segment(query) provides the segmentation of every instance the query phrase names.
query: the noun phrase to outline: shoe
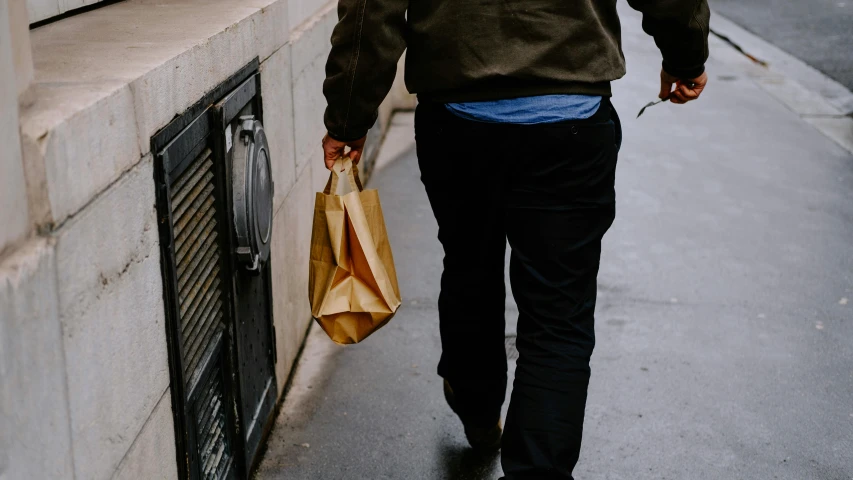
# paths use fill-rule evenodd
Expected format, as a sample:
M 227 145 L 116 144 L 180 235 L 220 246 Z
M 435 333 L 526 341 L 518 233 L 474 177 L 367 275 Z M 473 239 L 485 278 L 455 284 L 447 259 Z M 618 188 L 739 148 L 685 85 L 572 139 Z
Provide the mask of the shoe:
M 462 417 L 457 409 L 455 395 L 448 381 L 444 379 L 444 392 L 445 398 L 452 411 L 458 415 L 463 424 L 467 440 L 473 449 L 480 451 L 495 451 L 501 448 L 502 426 L 499 418 L 495 426 L 489 427 L 481 427 L 472 425 Z

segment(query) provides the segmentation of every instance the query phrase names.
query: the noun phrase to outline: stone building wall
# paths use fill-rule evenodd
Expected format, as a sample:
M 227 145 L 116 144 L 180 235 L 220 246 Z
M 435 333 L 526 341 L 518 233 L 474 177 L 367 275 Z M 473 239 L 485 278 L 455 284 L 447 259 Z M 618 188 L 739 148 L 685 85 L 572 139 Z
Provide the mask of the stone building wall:
M 210 90 L 257 56 L 260 60 L 265 125 L 270 144 L 275 185 L 272 272 L 277 351 L 276 377 L 280 396 L 311 319 L 307 296 L 307 266 L 314 195 L 326 181 L 319 145 L 324 132 L 322 83 L 330 33 L 336 21 L 335 3 L 312 0 L 129 0 L 58 21 L 31 31 L 15 27 L 37 21 L 56 1 L 29 0 L 30 19 L 19 14 L 26 0 L 0 1 L 0 316 L 0 478 L 175 478 L 176 466 L 158 230 L 150 137 Z M 375 146 L 394 106 L 411 107 L 413 101 L 399 85 L 383 106 L 380 123 L 372 134 Z

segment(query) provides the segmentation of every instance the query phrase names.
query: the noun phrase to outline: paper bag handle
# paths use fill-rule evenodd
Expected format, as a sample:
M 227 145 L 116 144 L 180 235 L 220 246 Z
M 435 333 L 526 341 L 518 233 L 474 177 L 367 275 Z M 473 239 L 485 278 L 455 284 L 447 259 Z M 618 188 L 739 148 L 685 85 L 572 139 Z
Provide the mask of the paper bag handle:
M 363 191 L 363 186 L 359 176 L 357 165 L 353 165 L 350 157 L 339 157 L 330 173 L 330 177 L 324 190 L 325 195 L 337 194 L 339 177 L 346 175 L 350 183 L 352 190 L 360 192 Z

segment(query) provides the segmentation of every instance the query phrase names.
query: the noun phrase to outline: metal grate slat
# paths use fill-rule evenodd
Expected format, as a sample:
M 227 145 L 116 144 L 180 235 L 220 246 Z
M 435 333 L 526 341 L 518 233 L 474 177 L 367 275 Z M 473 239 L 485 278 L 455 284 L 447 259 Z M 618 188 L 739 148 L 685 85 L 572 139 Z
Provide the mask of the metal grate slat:
M 212 396 L 206 400 L 206 403 L 202 404 L 204 406 L 205 410 L 199 414 L 199 424 L 202 432 L 211 432 L 213 423 L 217 420 L 221 406 L 221 402 L 219 398 L 215 396 L 215 391 L 213 396 Z M 208 436 L 202 448 L 203 451 L 210 446 L 211 437 Z
M 185 173 L 182 178 L 186 178 L 186 181 L 181 184 L 180 189 L 180 194 L 174 197 L 172 202 L 173 208 L 179 216 L 182 212 L 181 208 L 195 198 L 198 194 L 209 182 L 212 175 L 211 169 L 212 165 L 212 161 L 207 161 L 200 164 L 196 163 L 190 172 Z M 189 173 L 192 177 L 185 177 Z
M 204 252 L 200 252 L 192 262 L 197 265 L 188 265 L 184 275 L 180 276 L 179 287 L 179 299 L 184 299 L 197 298 L 198 292 L 190 296 L 196 286 L 201 285 L 201 281 L 210 277 L 212 272 L 219 267 L 219 256 L 217 251 L 211 248 Z M 199 289 L 199 291 L 204 292 L 204 290 Z
M 199 220 L 199 215 L 201 215 L 208 209 L 213 208 L 214 199 L 211 195 L 213 191 L 213 185 L 209 185 L 205 190 L 205 196 L 196 199 L 185 213 L 180 217 L 173 216 L 176 220 L 174 227 L 174 231 L 177 239 L 181 239 L 181 234 L 183 234 L 186 228 L 194 226 Z
M 195 183 L 191 182 L 182 190 L 182 194 L 184 194 L 184 198 L 180 201 L 173 202 L 173 207 L 176 217 L 178 218 L 182 217 L 185 213 L 199 198 L 205 190 L 209 188 L 211 181 L 213 177 L 213 173 L 209 171 L 209 166 Z
M 200 395 L 199 400 L 197 400 L 197 405 L 200 405 L 201 410 L 197 413 L 197 423 L 200 425 L 205 425 L 211 416 L 210 413 L 214 410 L 213 406 L 216 402 L 212 402 L 213 397 L 218 393 L 212 389 L 205 389 Z M 219 375 L 218 369 L 213 375 Z
M 192 330 L 185 335 L 193 340 L 185 346 L 187 361 L 185 365 L 189 374 L 195 371 L 195 364 L 203 352 L 206 345 L 212 335 L 221 328 L 217 324 L 221 317 L 221 313 L 218 308 L 211 308 L 208 314 L 204 317 L 200 316 L 198 321 L 193 325 L 188 325 Z M 221 307 L 221 302 L 217 301 L 215 307 Z
M 212 153 L 210 149 L 206 149 L 187 169 L 172 185 L 173 191 L 183 191 L 187 183 L 192 181 L 196 174 L 205 167 L 209 166 L 207 161 Z M 178 195 L 173 195 L 171 199 L 174 203 L 175 200 L 180 200 L 182 197 Z
M 219 418 L 218 414 L 220 409 L 220 403 L 217 403 L 216 408 L 212 410 L 213 416 L 210 417 L 208 423 L 205 428 L 206 436 L 207 437 L 205 443 L 200 450 L 203 452 L 208 452 L 217 446 L 218 440 L 222 433 L 222 425 L 218 423 Z
M 215 469 L 221 461 L 224 455 L 225 451 L 225 447 L 224 443 L 219 443 L 215 454 L 210 454 L 204 462 L 204 472 L 205 478 L 216 478 L 215 475 L 216 470 Z
M 218 291 L 219 279 L 215 278 L 212 283 L 201 297 L 198 297 L 199 301 L 191 308 L 187 312 L 182 319 L 182 333 L 185 333 L 189 325 L 199 318 L 196 314 L 199 310 L 203 311 L 212 301 L 218 301 L 219 299 Z
M 196 430 L 198 439 L 198 454 L 200 462 L 200 477 L 206 479 L 213 479 L 220 478 L 230 461 L 230 451 L 225 430 L 225 411 L 223 403 L 223 394 L 222 371 L 218 366 L 212 373 L 204 386 L 204 389 L 195 405 Z
M 212 285 L 217 278 L 219 271 L 219 265 L 213 265 L 210 271 L 205 272 L 204 283 L 191 284 L 186 296 L 179 299 L 181 306 L 181 314 L 183 318 L 190 310 L 196 307 L 203 297 L 208 288 Z
M 176 255 L 183 257 L 186 253 L 186 249 L 184 248 L 187 244 L 192 245 L 196 243 L 196 241 L 206 229 L 206 228 L 211 221 L 215 222 L 214 216 L 216 212 L 214 209 L 209 209 L 203 218 L 198 223 L 190 234 L 186 236 L 182 235 L 180 241 L 176 241 L 175 247 Z
M 203 313 L 196 318 L 194 322 L 186 324 L 186 329 L 182 332 L 186 337 L 194 339 L 193 343 L 187 345 L 186 350 L 188 353 L 187 357 L 191 360 L 192 356 L 195 351 L 199 341 L 203 339 L 201 332 L 205 331 L 211 327 L 212 323 L 217 321 L 217 315 L 221 314 L 221 301 L 217 300 L 216 302 L 208 306 Z
M 183 203 L 173 205 L 174 211 L 173 217 L 178 219 L 178 224 L 181 225 L 185 222 L 189 223 L 200 215 L 203 215 L 206 210 L 204 207 L 205 202 L 209 201 L 212 197 L 210 196 L 214 188 L 210 181 L 213 177 L 212 172 L 205 176 L 206 181 L 195 186 Z
M 172 184 L 170 203 L 174 241 L 174 254 L 177 279 L 182 355 L 185 381 L 198 376 L 202 367 L 200 363 L 204 353 L 210 348 L 216 332 L 224 330 L 223 321 L 224 315 L 220 276 L 221 255 L 219 251 L 217 214 L 212 153 L 210 149 L 205 149 Z
M 187 360 L 185 364 L 187 368 L 186 378 L 191 378 L 208 344 L 213 337 L 215 333 L 223 329 L 221 324 L 222 316 L 222 312 L 216 312 L 200 331 L 191 349 L 187 354 Z
M 181 334 L 186 338 L 196 338 L 198 335 L 198 329 L 201 328 L 205 320 L 221 310 L 222 305 L 221 300 L 211 295 L 209 299 L 202 303 L 197 311 L 198 314 L 187 318 L 186 322 L 182 324 Z M 190 350 L 189 344 L 186 351 Z
M 206 245 L 203 249 L 204 254 L 195 256 L 195 257 L 182 265 L 179 274 L 181 279 L 178 285 L 178 288 L 182 296 L 185 291 L 184 287 L 197 280 L 196 276 L 205 268 L 214 257 L 217 261 L 219 257 L 217 251 L 211 243 L 216 239 L 212 237 L 206 241 Z

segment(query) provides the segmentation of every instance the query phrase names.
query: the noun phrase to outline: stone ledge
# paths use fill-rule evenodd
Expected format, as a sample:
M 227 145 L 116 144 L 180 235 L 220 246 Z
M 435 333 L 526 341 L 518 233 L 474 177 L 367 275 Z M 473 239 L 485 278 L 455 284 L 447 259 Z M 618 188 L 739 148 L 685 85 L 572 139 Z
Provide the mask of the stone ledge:
M 263 60 L 287 43 L 289 37 L 286 0 L 253 0 L 237 3 L 224 0 L 129 0 L 32 30 L 31 35 L 35 68 L 34 103 L 20 113 L 26 164 L 35 165 L 35 175 L 27 175 L 27 183 L 45 187 L 32 189 L 42 194 L 30 200 L 42 214 L 41 222 L 59 224 L 82 208 L 148 153 L 150 137 L 209 90 L 257 56 Z

